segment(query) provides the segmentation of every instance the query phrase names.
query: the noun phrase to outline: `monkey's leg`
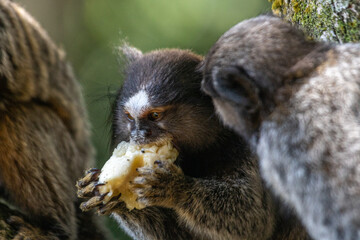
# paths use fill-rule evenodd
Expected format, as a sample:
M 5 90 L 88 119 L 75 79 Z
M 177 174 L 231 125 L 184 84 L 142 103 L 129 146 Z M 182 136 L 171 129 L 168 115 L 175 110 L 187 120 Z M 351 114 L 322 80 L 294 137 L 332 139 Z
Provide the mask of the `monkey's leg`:
M 35 239 L 47 239 L 51 238 L 76 239 L 76 225 L 74 204 L 76 200 L 74 183 L 71 177 L 74 170 L 72 164 L 76 164 L 78 156 L 71 137 L 63 123 L 50 108 L 29 103 L 25 105 L 7 106 L 6 111 L 0 112 L 0 184 L 5 190 L 11 202 L 26 214 L 34 228 L 39 228 L 45 236 L 31 236 Z M 17 228 L 26 232 L 32 230 L 25 226 Z M 19 235 L 25 235 L 19 231 Z

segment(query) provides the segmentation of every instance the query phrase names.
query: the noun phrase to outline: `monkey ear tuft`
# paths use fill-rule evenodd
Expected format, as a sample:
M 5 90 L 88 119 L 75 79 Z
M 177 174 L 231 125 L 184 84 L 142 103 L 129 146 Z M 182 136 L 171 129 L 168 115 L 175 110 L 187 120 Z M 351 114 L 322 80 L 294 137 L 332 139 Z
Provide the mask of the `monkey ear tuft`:
M 231 66 L 229 67 L 214 69 L 212 78 L 214 79 L 214 87 L 217 93 L 222 97 L 238 105 L 242 106 L 249 111 L 254 110 L 259 108 L 260 100 L 258 94 L 258 90 L 256 86 L 251 78 L 246 72 L 246 71 L 240 68 Z
M 128 43 L 124 42 L 118 47 L 116 49 L 117 54 L 119 57 L 120 62 L 131 63 L 139 59 L 143 56 L 143 53 L 138 49 L 129 45 Z

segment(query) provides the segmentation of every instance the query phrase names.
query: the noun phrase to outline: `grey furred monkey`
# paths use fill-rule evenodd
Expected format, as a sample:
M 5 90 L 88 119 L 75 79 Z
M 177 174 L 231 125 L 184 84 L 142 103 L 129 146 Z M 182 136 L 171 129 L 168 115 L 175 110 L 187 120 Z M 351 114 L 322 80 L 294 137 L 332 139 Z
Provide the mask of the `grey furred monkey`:
M 281 198 L 294 208 L 311 235 L 314 239 L 343 240 L 351 240 L 360 239 L 360 126 L 359 122 L 360 102 L 360 44 L 347 44 L 339 45 L 309 41 L 304 37 L 303 33 L 278 18 L 270 16 L 261 16 L 240 23 L 229 30 L 216 42 L 209 52 L 203 65 L 204 79 L 202 83 L 203 90 L 212 97 L 217 110 L 224 123 L 234 129 L 249 142 L 259 157 L 260 171 L 265 180 Z
M 22 7 L 8 0 L 0 0 L 0 202 L 1 206 L 0 223 L 0 239 L 27 239 L 36 240 L 79 239 L 104 239 L 105 237 L 96 219 L 90 214 L 82 213 L 78 208 L 79 204 L 74 183 L 92 163 L 93 155 L 87 118 L 79 85 L 74 76 L 71 67 L 66 60 L 64 52 L 57 47 L 41 27 Z M 6 208 L 5 204 L 13 209 Z M 5 224 L 7 229 L 2 229 Z
M 99 171 L 93 170 L 78 182 L 80 196 L 91 198 L 80 206 L 85 211 L 92 208 L 97 208 L 100 214 L 111 214 L 133 239 L 291 239 L 274 237 L 282 230 L 276 228 L 277 221 L 274 204 L 269 193 L 264 187 L 259 174 L 257 161 L 237 134 L 223 127 L 217 118 L 210 98 L 200 91 L 201 73 L 195 70 L 203 58 L 185 50 L 170 49 L 154 51 L 144 54 L 135 48 L 124 46 L 121 50 L 129 60 L 125 70 L 125 81 L 114 104 L 113 115 L 113 147 L 120 142 L 132 140 L 142 144 L 170 138 L 180 153 L 178 158 L 174 164 L 158 161 L 155 168 L 138 168 L 140 175 L 134 180 L 132 188 L 139 196 L 138 201 L 146 205 L 144 209 L 134 209 L 130 211 L 116 197 L 109 203 L 102 205 L 103 195 L 97 194 L 96 187 Z

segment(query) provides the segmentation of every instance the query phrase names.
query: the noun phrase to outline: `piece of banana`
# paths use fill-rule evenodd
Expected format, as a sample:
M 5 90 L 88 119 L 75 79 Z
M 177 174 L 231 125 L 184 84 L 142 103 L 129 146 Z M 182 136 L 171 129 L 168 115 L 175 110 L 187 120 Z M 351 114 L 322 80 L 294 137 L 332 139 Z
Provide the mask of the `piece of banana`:
M 133 143 L 125 142 L 121 142 L 116 148 L 110 158 L 105 164 L 102 169 L 99 178 L 99 183 L 104 183 L 105 185 L 99 187 L 99 193 L 108 193 L 104 199 L 104 203 L 108 202 L 112 197 L 121 194 L 120 199 L 124 201 L 128 209 L 132 210 L 133 208 L 140 209 L 146 207 L 136 201 L 137 196 L 129 190 L 129 182 L 135 178 L 138 174 L 136 169 L 145 166 L 153 167 L 155 160 L 160 160 L 174 162 L 178 155 L 178 151 L 174 148 L 170 142 L 162 143 L 162 145 L 157 144 L 137 145 Z

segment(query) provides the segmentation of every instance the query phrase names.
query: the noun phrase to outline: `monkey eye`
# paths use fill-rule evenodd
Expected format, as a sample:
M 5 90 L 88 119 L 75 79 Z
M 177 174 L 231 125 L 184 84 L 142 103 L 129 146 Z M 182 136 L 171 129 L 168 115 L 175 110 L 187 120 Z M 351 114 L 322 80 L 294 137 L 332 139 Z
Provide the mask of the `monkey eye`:
M 148 119 L 152 121 L 159 120 L 162 116 L 162 112 L 150 112 L 152 113 L 148 114 Z
M 128 120 L 133 121 L 134 119 L 129 112 L 125 112 L 125 114 Z

